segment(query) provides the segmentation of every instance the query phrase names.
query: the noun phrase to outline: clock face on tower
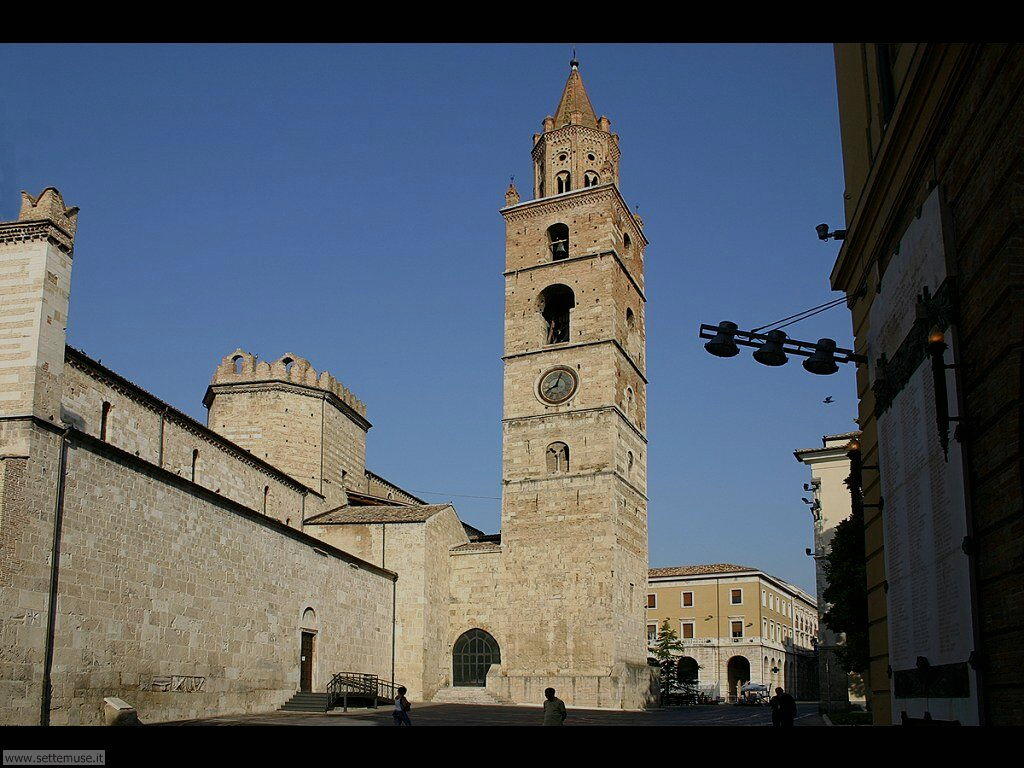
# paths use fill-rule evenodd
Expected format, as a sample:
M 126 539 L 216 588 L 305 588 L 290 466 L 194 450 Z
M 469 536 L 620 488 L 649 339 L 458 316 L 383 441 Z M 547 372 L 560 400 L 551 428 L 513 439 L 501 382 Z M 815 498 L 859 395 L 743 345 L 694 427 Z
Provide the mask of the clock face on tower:
M 578 379 L 574 371 L 564 366 L 552 369 L 543 375 L 538 386 L 538 393 L 541 399 L 547 403 L 558 404 L 565 402 L 575 393 L 578 385 Z

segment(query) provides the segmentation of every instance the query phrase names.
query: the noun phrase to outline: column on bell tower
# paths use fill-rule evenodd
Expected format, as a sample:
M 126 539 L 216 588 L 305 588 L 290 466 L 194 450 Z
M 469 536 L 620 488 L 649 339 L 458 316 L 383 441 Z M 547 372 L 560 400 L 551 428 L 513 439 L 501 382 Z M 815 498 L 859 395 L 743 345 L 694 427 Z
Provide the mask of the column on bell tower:
M 516 608 L 515 621 L 509 621 L 502 647 L 502 674 L 509 677 L 512 691 L 558 679 L 575 706 L 641 706 L 648 685 L 642 597 L 646 594 L 647 557 L 646 476 L 646 387 L 644 313 L 644 233 L 617 188 L 618 141 L 596 117 L 574 61 L 556 116 L 548 119 L 533 154 L 540 167 L 537 200 L 506 205 L 506 288 L 504 365 L 502 543 L 508 603 Z M 575 185 L 574 179 L 596 167 L 606 169 L 595 183 Z M 568 191 L 551 191 L 549 185 L 563 172 L 570 174 Z

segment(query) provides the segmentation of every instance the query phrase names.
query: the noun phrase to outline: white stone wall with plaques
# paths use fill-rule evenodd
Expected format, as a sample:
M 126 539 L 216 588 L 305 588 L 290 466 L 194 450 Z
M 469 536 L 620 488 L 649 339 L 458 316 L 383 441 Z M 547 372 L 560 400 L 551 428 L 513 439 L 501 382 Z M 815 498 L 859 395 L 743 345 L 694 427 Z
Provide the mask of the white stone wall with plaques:
M 902 712 L 913 718 L 925 716 L 969 724 L 978 722 L 977 685 L 971 657 L 975 647 L 969 561 L 966 552 L 968 531 L 961 447 L 951 428 L 947 446 L 941 441 L 932 368 L 925 350 L 929 331 L 942 332 L 948 344 L 949 294 L 953 282 L 947 280 L 940 194 L 936 188 L 906 231 L 884 272 L 870 315 L 869 354 L 872 384 L 876 392 L 879 454 L 878 458 L 884 517 L 889 640 L 894 722 L 899 722 Z M 956 380 L 952 369 L 944 370 L 950 415 L 956 417 Z M 945 365 L 954 364 L 952 348 L 945 353 Z

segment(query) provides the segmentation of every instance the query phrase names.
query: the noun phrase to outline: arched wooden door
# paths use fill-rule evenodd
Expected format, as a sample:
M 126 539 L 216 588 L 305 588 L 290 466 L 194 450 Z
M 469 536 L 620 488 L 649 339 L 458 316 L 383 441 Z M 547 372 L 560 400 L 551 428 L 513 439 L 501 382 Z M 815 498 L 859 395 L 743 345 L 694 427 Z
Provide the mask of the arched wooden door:
M 473 686 L 482 687 L 486 685 L 486 675 L 490 665 L 500 663 L 500 652 L 498 644 L 490 634 L 480 629 L 471 629 L 457 639 L 453 648 L 453 686 Z

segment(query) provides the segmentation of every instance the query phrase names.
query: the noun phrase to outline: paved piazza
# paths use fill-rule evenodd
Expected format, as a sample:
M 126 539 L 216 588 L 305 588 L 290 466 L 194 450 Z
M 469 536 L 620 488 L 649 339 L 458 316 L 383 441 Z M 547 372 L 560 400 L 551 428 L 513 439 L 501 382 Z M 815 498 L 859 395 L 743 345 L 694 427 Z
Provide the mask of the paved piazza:
M 714 725 L 763 726 L 772 724 L 768 707 L 755 708 L 720 705 L 699 707 L 631 712 L 604 710 L 570 709 L 566 725 L 609 726 L 708 726 Z M 415 704 L 411 714 L 414 725 L 461 726 L 519 726 L 540 725 L 541 709 L 524 706 L 494 706 L 459 704 Z M 377 710 L 351 710 L 347 713 L 314 714 L 278 712 L 258 715 L 243 715 L 181 721 L 164 725 L 265 726 L 285 725 L 298 726 L 392 726 L 391 709 L 383 707 Z M 815 702 L 800 702 L 796 725 L 823 725 Z

